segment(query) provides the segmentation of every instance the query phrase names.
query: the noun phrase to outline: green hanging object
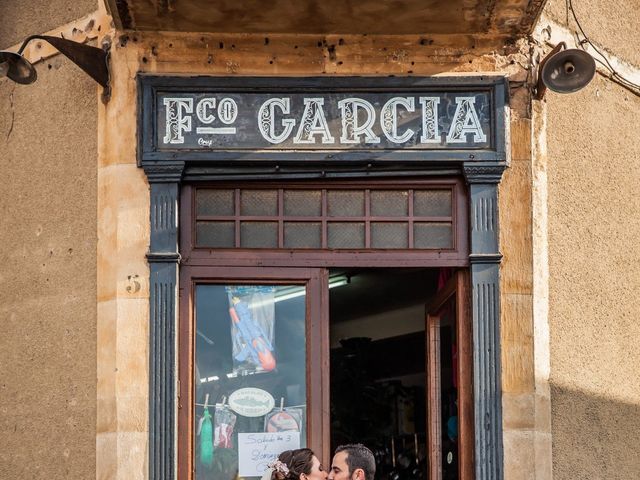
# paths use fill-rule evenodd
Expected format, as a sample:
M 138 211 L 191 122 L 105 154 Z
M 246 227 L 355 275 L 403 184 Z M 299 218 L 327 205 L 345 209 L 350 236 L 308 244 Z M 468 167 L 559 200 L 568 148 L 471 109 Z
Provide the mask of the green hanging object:
M 200 460 L 203 465 L 209 468 L 213 465 L 213 430 L 211 416 L 207 407 L 205 407 L 200 432 Z

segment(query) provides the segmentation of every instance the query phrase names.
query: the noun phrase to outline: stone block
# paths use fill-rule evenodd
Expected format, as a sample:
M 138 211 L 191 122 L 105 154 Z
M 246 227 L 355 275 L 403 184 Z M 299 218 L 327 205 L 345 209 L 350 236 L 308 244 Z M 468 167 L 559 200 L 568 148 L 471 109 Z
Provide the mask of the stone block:
M 117 478 L 118 466 L 118 450 L 117 433 L 102 433 L 98 432 L 96 439 L 96 480 L 113 480 Z
M 501 292 L 506 293 L 531 293 L 533 286 L 532 222 L 531 169 L 530 162 L 514 162 L 505 172 L 499 188 L 500 230 L 500 251 L 503 255 L 501 267 Z
M 530 393 L 524 394 L 513 394 L 505 392 L 502 397 L 503 411 L 503 425 L 505 430 L 530 430 L 534 428 L 535 424 L 535 414 L 536 416 L 534 394 Z
M 532 480 L 536 479 L 535 470 L 534 434 L 530 431 L 513 431 L 505 430 L 503 435 L 504 443 L 504 452 L 505 480 Z
M 511 156 L 511 160 L 514 162 L 519 161 L 530 162 L 532 153 L 531 144 L 531 119 L 520 118 L 516 120 L 513 120 L 510 124 Z
M 124 432 L 118 434 L 118 468 L 117 477 L 112 477 L 118 480 L 145 480 L 148 475 L 148 462 L 147 458 L 148 444 L 148 437 L 147 433 Z

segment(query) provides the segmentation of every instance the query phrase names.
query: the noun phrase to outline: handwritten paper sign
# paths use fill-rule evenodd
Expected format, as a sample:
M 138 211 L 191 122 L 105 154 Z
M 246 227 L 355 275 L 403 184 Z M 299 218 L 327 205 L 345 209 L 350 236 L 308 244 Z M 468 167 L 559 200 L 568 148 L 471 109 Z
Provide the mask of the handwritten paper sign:
M 300 448 L 300 432 L 281 432 L 279 433 L 238 433 L 239 460 L 239 477 L 259 477 L 263 475 L 269 463 L 276 459 L 282 451 Z

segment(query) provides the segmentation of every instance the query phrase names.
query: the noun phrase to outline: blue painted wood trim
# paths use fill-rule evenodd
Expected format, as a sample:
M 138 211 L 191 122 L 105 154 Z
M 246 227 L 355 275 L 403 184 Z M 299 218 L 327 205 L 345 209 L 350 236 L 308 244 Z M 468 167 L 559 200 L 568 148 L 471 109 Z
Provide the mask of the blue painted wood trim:
M 144 168 L 150 183 L 150 245 L 147 257 L 150 269 L 149 382 L 149 480 L 175 480 L 177 471 L 175 443 L 176 433 L 176 392 L 177 376 L 176 365 L 177 353 L 175 348 L 177 316 L 178 268 L 180 257 L 178 250 L 178 204 L 179 186 L 184 164 L 177 162 L 171 165 L 165 165 L 160 168 Z
M 503 456 L 501 383 L 500 312 L 499 266 L 502 257 L 499 251 L 498 186 L 505 164 L 467 164 L 463 168 L 470 190 L 470 224 L 471 244 L 470 249 L 473 337 L 475 457 L 475 480 L 504 480 Z

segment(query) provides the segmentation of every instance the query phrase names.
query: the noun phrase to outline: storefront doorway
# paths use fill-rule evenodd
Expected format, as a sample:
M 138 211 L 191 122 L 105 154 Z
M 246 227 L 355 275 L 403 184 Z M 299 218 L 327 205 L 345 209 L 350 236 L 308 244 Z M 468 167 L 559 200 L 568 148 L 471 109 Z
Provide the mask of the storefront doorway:
M 470 471 L 472 447 L 459 447 L 471 429 L 471 357 L 466 272 L 466 193 L 458 178 L 414 182 L 392 181 L 365 184 L 360 182 L 302 183 L 274 186 L 270 184 L 185 186 L 183 190 L 181 243 L 179 361 L 180 379 L 179 430 L 179 469 L 182 478 L 210 479 L 259 478 L 267 465 L 281 450 L 309 446 L 328 465 L 336 445 L 353 442 L 364 442 L 374 451 L 378 465 L 377 480 L 458 479 L 461 472 Z
M 310 446 L 329 463 L 330 453 L 340 443 L 363 442 L 375 452 L 378 468 L 377 479 L 384 480 L 460 478 L 460 416 L 466 421 L 470 411 L 457 409 L 463 395 L 469 395 L 468 375 L 469 363 L 458 354 L 469 351 L 469 336 L 456 304 L 465 297 L 455 295 L 465 273 L 446 268 L 286 268 L 280 269 L 208 268 L 206 280 L 198 268 L 191 283 L 193 323 L 184 326 L 183 335 L 193 337 L 193 410 L 188 421 L 189 409 L 183 409 L 183 429 L 189 430 L 190 458 L 196 479 L 254 478 L 278 450 Z M 463 409 L 470 405 L 470 399 L 463 401 Z

